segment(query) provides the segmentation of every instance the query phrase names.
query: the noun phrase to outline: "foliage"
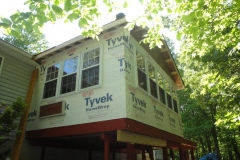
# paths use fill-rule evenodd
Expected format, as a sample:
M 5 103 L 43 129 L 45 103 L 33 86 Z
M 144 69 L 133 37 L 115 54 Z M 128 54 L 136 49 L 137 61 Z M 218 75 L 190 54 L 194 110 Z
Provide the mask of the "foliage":
M 185 44 L 189 44 L 184 46 L 183 52 L 187 52 L 192 54 L 203 55 L 207 54 L 212 53 L 213 50 L 225 51 L 226 48 L 231 47 L 231 48 L 236 47 L 239 42 L 239 38 L 240 34 L 237 24 L 239 21 L 239 16 L 240 2 L 235 0 L 216 0 L 212 1 L 200 0 L 180 0 L 177 6 L 176 11 L 179 15 L 177 30 L 178 28 L 178 38 L 183 40 Z
M 25 109 L 27 104 L 20 98 L 19 98 L 14 102 L 13 102 L 12 106 L 6 106 L 6 104 L 4 103 L 1 104 L 1 108 L 2 108 L 6 109 L 0 115 L 0 139 L 1 139 L 5 138 L 3 137 L 18 126 L 13 121 L 17 119 L 17 118 L 23 115 L 24 109 Z
M 82 36 L 88 37 L 97 38 L 97 34 L 98 36 L 102 30 L 99 24 L 97 19 L 101 16 L 101 11 L 106 10 L 112 12 L 116 9 L 122 8 L 121 9 L 129 7 L 130 2 L 125 0 L 123 1 L 114 0 L 112 1 L 104 0 L 100 1 L 94 0 L 85 0 L 81 1 L 69 0 L 27 0 L 25 4 L 29 7 L 29 12 L 22 12 L 18 11 L 14 14 L 8 18 L 1 18 L 0 22 L 0 26 L 6 29 L 7 33 L 15 37 L 19 38 L 21 35 L 20 30 L 23 29 L 29 33 L 33 32 L 35 33 L 39 33 L 44 24 L 48 22 L 55 22 L 59 19 L 65 19 L 65 22 L 69 22 L 78 21 L 78 25 L 82 30 Z M 169 1 L 155 0 L 143 0 L 139 1 L 143 7 L 143 13 L 136 18 L 132 20 L 132 22 L 127 25 L 127 28 L 132 29 L 136 25 L 143 27 L 141 28 L 149 27 L 149 31 L 145 36 L 144 43 L 149 43 L 151 49 L 152 48 L 157 45 L 157 46 L 161 47 L 162 43 L 161 41 L 162 37 L 159 31 L 163 28 L 162 24 L 162 20 L 160 16 L 162 11 L 166 10 L 166 6 L 168 5 Z
M 33 55 L 37 54 L 47 49 L 48 47 L 48 43 L 43 34 L 33 32 L 29 33 L 25 32 L 27 31 L 22 30 L 20 33 L 21 35 L 21 37 L 17 38 L 11 35 L 5 35 L 1 38 L 4 40 L 21 49 Z

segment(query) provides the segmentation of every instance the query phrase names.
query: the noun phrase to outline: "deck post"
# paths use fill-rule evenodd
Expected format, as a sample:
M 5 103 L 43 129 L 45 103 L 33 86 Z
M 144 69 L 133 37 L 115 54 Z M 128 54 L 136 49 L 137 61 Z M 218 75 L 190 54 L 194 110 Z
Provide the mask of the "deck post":
M 175 158 L 174 154 L 173 149 L 170 149 L 170 155 L 172 159 L 173 160 L 175 160 Z
M 127 160 L 135 160 L 135 155 L 134 148 L 134 144 L 130 143 L 127 143 Z
M 40 160 L 44 160 L 45 158 L 45 151 L 46 147 L 44 145 L 43 147 L 42 145 L 41 150 Z
M 180 160 L 184 160 L 183 149 L 181 148 L 179 148 L 179 156 Z
M 163 160 L 169 160 L 167 148 L 166 147 L 162 147 L 163 155 Z
M 191 160 L 194 160 L 194 150 L 190 150 L 191 158 Z
M 142 153 L 141 151 L 142 156 L 142 160 L 146 160 L 145 148 L 146 147 L 142 148 Z
M 101 136 L 101 138 L 104 142 L 104 160 L 110 160 L 110 141 L 108 136 L 104 133 L 102 133 Z

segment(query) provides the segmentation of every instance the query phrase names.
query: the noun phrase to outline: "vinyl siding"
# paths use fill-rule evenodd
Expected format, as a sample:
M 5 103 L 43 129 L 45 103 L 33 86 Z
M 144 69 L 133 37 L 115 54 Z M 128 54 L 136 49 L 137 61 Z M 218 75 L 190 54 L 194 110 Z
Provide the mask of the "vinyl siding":
M 24 100 L 25 100 L 30 80 L 32 71 L 34 70 L 34 66 L 31 66 L 15 58 L 3 53 L 0 53 L 5 59 L 4 60 L 2 71 L 0 77 L 0 101 L 3 101 L 9 105 L 19 97 L 20 97 Z

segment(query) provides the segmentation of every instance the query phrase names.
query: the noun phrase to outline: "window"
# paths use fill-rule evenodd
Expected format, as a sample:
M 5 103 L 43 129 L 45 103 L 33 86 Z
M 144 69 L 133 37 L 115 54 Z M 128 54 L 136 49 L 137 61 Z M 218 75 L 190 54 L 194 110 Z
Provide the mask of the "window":
M 0 56 L 0 73 L 1 75 L 1 71 L 3 67 L 3 65 L 4 57 Z
M 67 93 L 70 92 L 75 91 L 76 86 L 76 82 L 77 70 L 78 57 L 75 57 L 64 61 L 63 66 L 63 74 L 61 86 L 61 94 Z
M 100 48 L 97 48 L 97 49 L 84 53 L 83 61 L 82 78 L 82 87 L 80 88 L 85 88 L 100 84 L 99 83 L 99 68 L 100 52 Z
M 174 110 L 177 114 L 178 112 L 178 108 L 177 97 L 177 93 L 175 89 L 172 90 L 173 100 L 173 104 Z
M 155 98 L 159 98 L 157 96 L 157 87 L 155 75 L 155 70 L 153 66 L 153 64 L 152 66 L 149 62 L 148 64 L 148 71 L 150 83 L 150 89 L 151 95 L 155 97 Z
M 138 80 L 138 86 L 145 90 L 146 92 L 147 90 L 147 77 L 145 72 L 146 72 L 145 66 L 145 62 L 143 56 L 137 52 L 136 53 L 137 64 Z
M 58 71 L 59 73 L 60 64 L 55 64 L 55 65 L 48 67 L 47 72 L 46 78 L 46 82 L 44 88 L 44 93 L 43 98 L 46 99 L 44 98 L 49 98 L 55 96 L 56 92 L 57 85 Z
M 172 109 L 172 100 L 171 93 L 170 89 L 171 89 L 169 84 L 165 79 L 165 85 L 166 91 L 167 95 L 166 93 L 167 97 L 167 103 L 168 107 Z
M 162 75 L 158 72 L 158 83 L 159 93 L 160 101 L 164 104 L 166 104 L 165 96 L 164 85 L 163 79 Z

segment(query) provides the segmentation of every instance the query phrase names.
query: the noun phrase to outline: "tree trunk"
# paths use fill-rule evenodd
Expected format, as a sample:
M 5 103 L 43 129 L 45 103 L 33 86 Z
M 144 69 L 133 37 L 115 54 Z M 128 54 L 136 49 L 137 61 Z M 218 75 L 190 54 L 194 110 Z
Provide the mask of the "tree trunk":
M 228 154 L 229 160 L 233 160 L 233 158 L 231 150 L 228 150 Z
M 212 130 L 212 135 L 215 149 L 215 151 L 217 154 L 220 160 L 221 160 L 221 156 L 219 148 L 218 140 L 217 135 L 216 127 L 217 126 L 213 125 Z
M 203 140 L 201 136 L 199 136 L 200 144 L 201 142 L 202 151 L 205 156 L 206 152 L 204 145 Z
M 234 142 L 233 143 L 233 148 L 237 159 L 240 160 L 240 155 L 236 141 Z
M 206 133 L 205 136 L 206 141 L 207 145 L 208 151 L 210 154 L 212 151 L 212 147 L 211 149 L 212 145 L 211 147 L 211 142 L 210 138 Z

